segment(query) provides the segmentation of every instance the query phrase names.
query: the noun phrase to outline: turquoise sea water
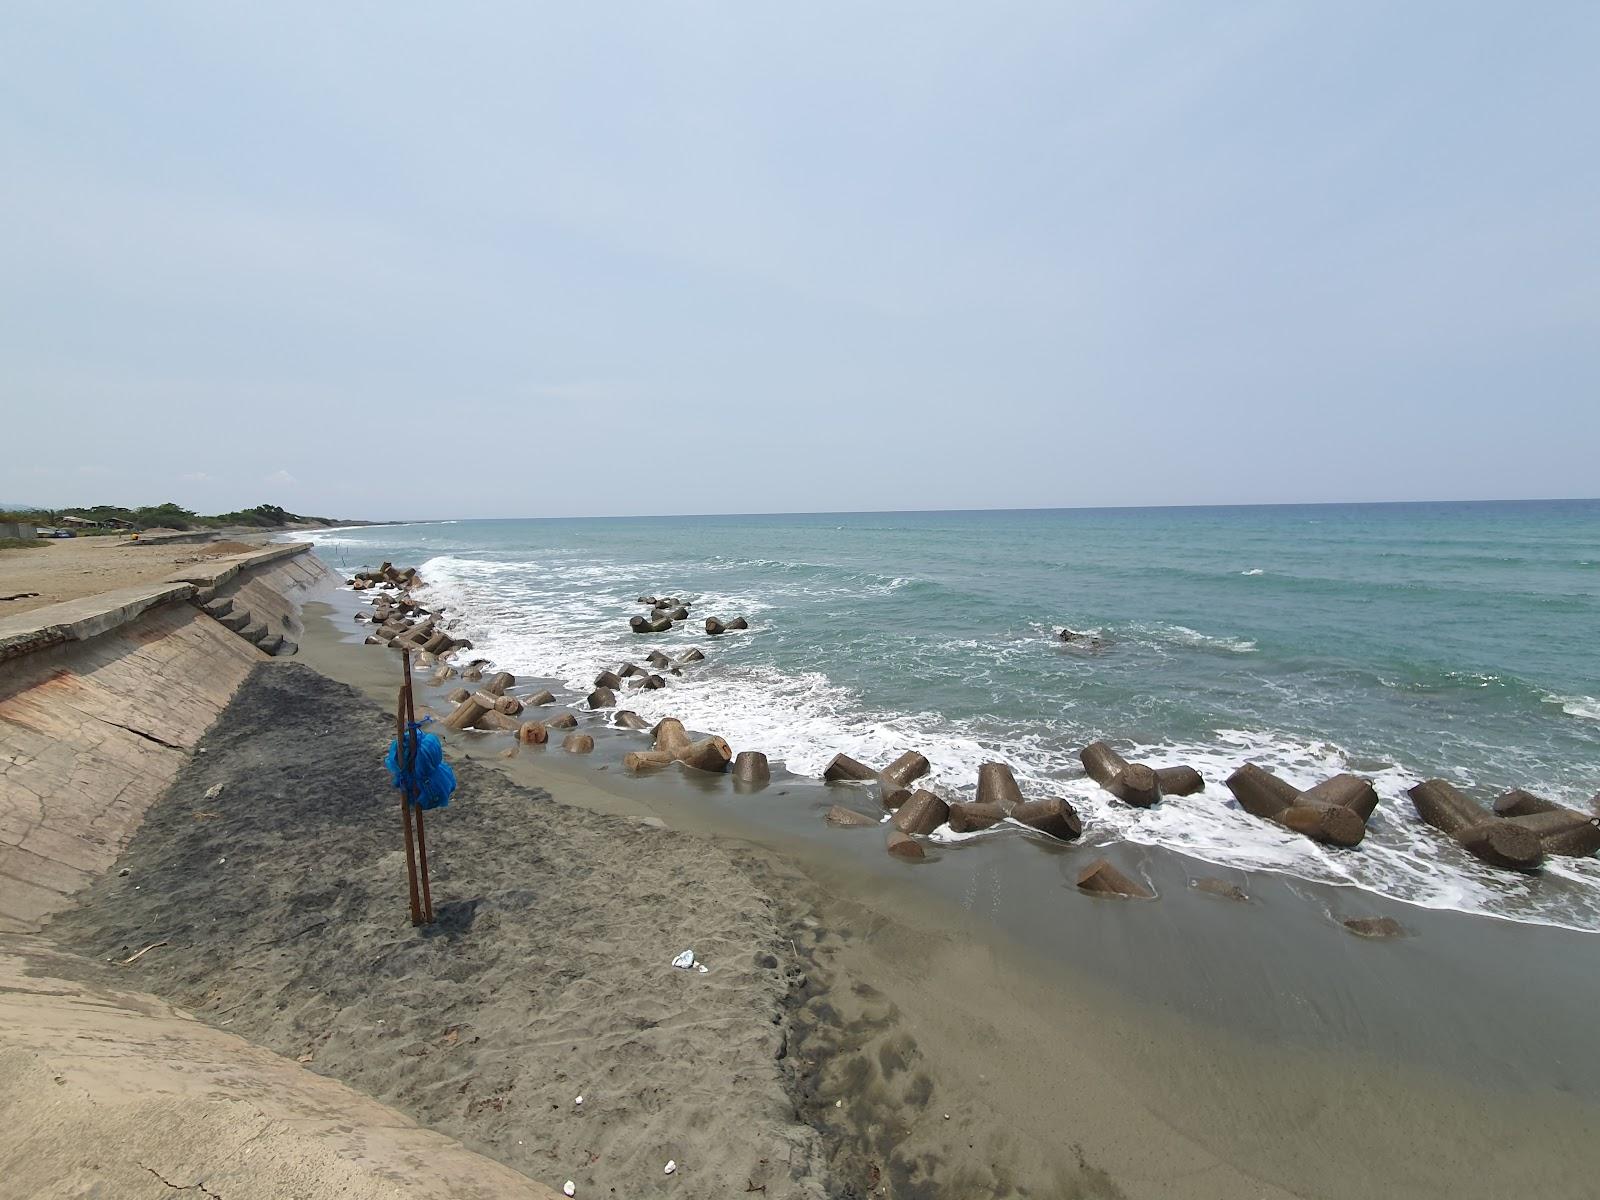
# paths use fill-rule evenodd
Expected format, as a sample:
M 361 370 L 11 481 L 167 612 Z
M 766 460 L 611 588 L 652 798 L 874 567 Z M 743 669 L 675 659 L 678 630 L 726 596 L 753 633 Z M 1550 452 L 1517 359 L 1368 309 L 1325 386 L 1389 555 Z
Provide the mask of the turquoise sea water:
M 1417 779 L 1441 774 L 1484 801 L 1513 785 L 1583 808 L 1600 784 L 1600 501 L 1547 502 L 479 521 L 342 530 L 317 535 L 323 558 L 351 569 L 386 558 L 415 564 L 482 653 L 507 670 L 561 679 L 585 691 L 596 672 L 659 645 L 673 653 L 699 644 L 711 660 L 659 692 L 630 695 L 628 704 L 648 716 L 671 714 L 811 774 L 839 749 L 876 763 L 910 747 L 925 751 L 947 789 L 970 789 L 982 760 L 1010 760 L 1030 793 L 1070 795 L 1097 836 L 1168 845 L 1213 861 L 1354 884 L 1416 903 L 1600 930 L 1600 862 L 1560 860 L 1535 879 L 1488 871 L 1417 820 L 1403 789 Z M 1345 768 L 1375 777 L 1384 802 L 1360 851 L 1329 851 L 1237 812 L 1221 779 L 1250 759 L 1305 785 Z M 1081 776 L 1075 751 L 1097 736 L 1157 765 L 1190 761 L 1211 781 L 1205 793 L 1141 812 L 1117 805 Z M 626 625 L 642 592 L 691 598 L 695 620 L 659 637 L 635 637 Z M 751 632 L 707 639 L 701 617 L 748 616 Z M 1099 650 L 1062 644 L 1062 626 L 1099 637 Z

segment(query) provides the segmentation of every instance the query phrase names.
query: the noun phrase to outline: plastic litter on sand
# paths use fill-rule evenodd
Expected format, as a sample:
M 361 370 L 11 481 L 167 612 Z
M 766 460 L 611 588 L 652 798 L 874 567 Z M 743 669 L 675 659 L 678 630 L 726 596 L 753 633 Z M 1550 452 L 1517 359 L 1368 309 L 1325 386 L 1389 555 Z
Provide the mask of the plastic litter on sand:
M 675 1160 L 669 1160 L 664 1169 L 664 1174 L 669 1175 L 675 1173 L 677 1166 Z
M 694 953 L 692 949 L 688 949 L 675 956 L 672 961 L 672 966 L 681 969 L 691 969 L 695 964 Z
M 571 1197 L 575 1195 L 576 1188 L 574 1181 L 568 1180 L 563 1184 L 562 1191 L 567 1197 Z

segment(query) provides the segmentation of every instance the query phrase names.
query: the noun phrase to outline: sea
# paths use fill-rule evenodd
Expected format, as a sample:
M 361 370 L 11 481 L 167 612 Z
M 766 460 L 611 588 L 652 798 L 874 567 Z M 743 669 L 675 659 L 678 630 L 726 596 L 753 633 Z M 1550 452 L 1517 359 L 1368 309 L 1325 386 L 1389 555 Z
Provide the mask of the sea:
M 493 520 L 341 528 L 311 534 L 329 565 L 351 571 L 386 560 L 419 567 L 431 596 L 497 667 L 587 692 L 596 673 L 659 647 L 676 656 L 693 644 L 709 656 L 658 691 L 629 693 L 626 704 L 650 719 L 669 715 L 812 776 L 839 750 L 875 765 L 913 748 L 930 758 L 940 788 L 970 794 L 981 762 L 1008 761 L 1030 797 L 1067 796 L 1084 817 L 1087 838 L 1167 847 L 1207 862 L 1369 890 L 1411 904 L 1582 930 L 1600 931 L 1600 860 L 1554 858 L 1538 876 L 1486 868 L 1418 819 L 1405 791 L 1415 781 L 1442 776 L 1485 804 L 1511 786 L 1587 811 L 1600 783 L 1600 500 Z M 1344 770 L 1372 778 L 1382 801 L 1358 850 L 1329 849 L 1249 816 L 1236 807 L 1222 780 L 1247 760 L 1305 786 Z M 1131 760 L 1199 768 L 1205 791 L 1142 811 L 1119 804 L 1084 777 L 1076 753 L 1093 739 L 1107 739 Z M 681 596 L 694 617 L 668 634 L 637 636 L 628 627 L 641 595 Z M 708 638 L 704 617 L 747 617 L 750 630 Z

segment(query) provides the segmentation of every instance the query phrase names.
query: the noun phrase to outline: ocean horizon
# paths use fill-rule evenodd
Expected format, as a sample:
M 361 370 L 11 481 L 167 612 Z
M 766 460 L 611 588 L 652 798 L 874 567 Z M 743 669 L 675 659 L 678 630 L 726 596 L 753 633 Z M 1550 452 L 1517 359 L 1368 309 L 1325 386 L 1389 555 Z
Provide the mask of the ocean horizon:
M 1238 502 L 1207 504 L 1018 506 L 945 508 L 776 510 L 772 511 L 531 515 L 488 517 L 415 517 L 367 522 L 386 526 L 449 523 L 464 521 L 650 520 L 663 521 L 723 517 L 906 516 L 952 514 L 1096 513 L 1321 508 L 1388 508 L 1450 506 L 1497 506 L 1600 503 L 1600 497 L 1517 497 L 1501 499 L 1428 499 L 1422 500 Z M 342 525 L 330 528 L 361 528 Z

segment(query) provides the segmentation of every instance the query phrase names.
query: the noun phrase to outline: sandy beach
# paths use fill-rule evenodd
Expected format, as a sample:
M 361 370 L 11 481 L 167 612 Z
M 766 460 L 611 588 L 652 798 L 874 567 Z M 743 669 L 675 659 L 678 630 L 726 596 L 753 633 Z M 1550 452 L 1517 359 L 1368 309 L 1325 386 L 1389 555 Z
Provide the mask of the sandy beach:
M 801 1112 L 822 1131 L 836 1177 L 850 1187 L 875 1179 L 893 1195 L 1014 1195 L 1053 1189 L 1086 1196 L 1492 1196 L 1536 1178 L 1542 1195 L 1582 1195 L 1597 1163 L 1586 1149 L 1600 1113 L 1594 1080 L 1572 1064 L 1571 1047 L 1587 1043 L 1586 983 L 1597 954 L 1590 936 L 1398 905 L 1355 889 L 1327 887 L 1258 872 L 1222 872 L 1248 899 L 1239 902 L 1197 889 L 1217 868 L 1151 847 L 1112 845 L 1099 849 L 1156 889 L 1157 904 L 1098 901 L 1061 889 L 1061 867 L 1092 852 L 1021 837 L 937 848 L 929 865 L 887 870 L 879 837 L 828 828 L 820 818 L 831 804 L 871 805 L 856 788 L 779 774 L 755 804 L 718 777 L 678 770 L 630 778 L 619 762 L 640 741 L 567 693 L 541 719 L 565 709 L 597 740 L 593 756 L 569 756 L 553 746 L 510 749 L 507 735 L 468 733 L 452 738 L 460 754 L 587 808 L 654 819 L 707 838 L 752 844 L 789 879 L 784 890 L 815 923 L 805 984 L 791 999 Z M 358 645 L 350 593 L 332 593 L 307 613 L 306 660 L 380 698 L 393 684 L 393 653 Z M 1541 1022 L 1505 1028 L 1527 978 L 1541 979 Z M 1392 917 L 1405 936 L 1372 942 L 1345 929 L 1344 918 Z M 441 714 L 448 685 L 422 690 Z M 556 682 L 530 678 L 516 688 L 528 693 Z M 1489 1155 L 1485 1138 L 1510 1136 Z
M 122 535 L 40 540 L 37 546 L 0 552 L 0 618 L 117 588 L 163 580 L 181 567 L 243 552 L 264 545 L 268 539 L 258 536 L 241 538 L 237 531 L 226 531 L 212 542 L 163 544 L 135 542 Z

